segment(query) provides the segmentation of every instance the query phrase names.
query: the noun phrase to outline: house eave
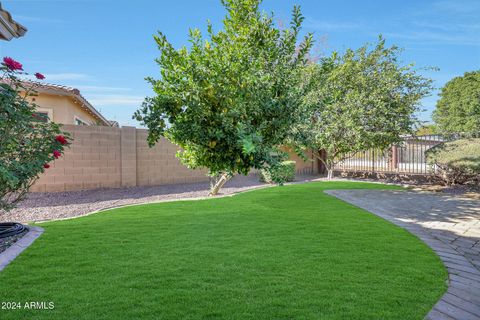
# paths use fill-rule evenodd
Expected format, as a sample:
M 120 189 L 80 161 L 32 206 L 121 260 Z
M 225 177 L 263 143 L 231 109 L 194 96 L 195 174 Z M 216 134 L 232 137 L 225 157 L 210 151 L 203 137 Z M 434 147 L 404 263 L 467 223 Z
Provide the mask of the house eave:
M 23 36 L 27 32 L 27 28 L 17 22 L 13 20 L 9 12 L 2 9 L 1 4 L 0 5 L 0 38 L 8 41 L 14 38 L 18 38 Z
M 92 114 L 106 126 L 111 126 L 111 123 L 86 100 L 76 89 L 72 90 L 65 89 L 49 88 L 45 88 L 40 85 L 34 88 L 39 93 L 43 93 L 60 96 L 65 96 L 71 98 L 78 103 L 90 113 Z

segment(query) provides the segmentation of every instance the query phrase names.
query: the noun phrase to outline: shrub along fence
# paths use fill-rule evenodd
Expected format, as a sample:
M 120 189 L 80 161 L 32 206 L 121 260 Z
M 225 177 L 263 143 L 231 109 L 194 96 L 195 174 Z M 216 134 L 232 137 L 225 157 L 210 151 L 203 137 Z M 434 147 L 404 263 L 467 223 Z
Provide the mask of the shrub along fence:
M 428 165 L 425 152 L 429 149 L 441 143 L 448 141 L 452 141 L 458 138 L 458 135 L 424 135 L 420 136 L 411 136 L 405 137 L 402 143 L 393 146 L 387 150 L 381 150 L 373 149 L 353 154 L 346 160 L 337 164 L 335 171 L 348 172 L 390 173 L 426 175 L 431 173 L 432 168 Z
M 36 192 L 55 192 L 85 190 L 103 188 L 110 188 L 160 185 L 208 181 L 205 170 L 191 170 L 184 166 L 175 156 L 180 147 L 171 143 L 166 139 L 161 139 L 152 149 L 148 146 L 146 140 L 148 132 L 144 129 L 137 129 L 133 127 L 122 127 L 86 126 L 64 125 L 63 130 L 69 132 L 73 139 L 71 147 L 65 151 L 65 155 L 56 160 L 40 177 L 29 191 Z M 314 173 L 316 169 L 316 161 L 304 161 L 290 152 L 290 158 L 296 161 L 296 173 Z

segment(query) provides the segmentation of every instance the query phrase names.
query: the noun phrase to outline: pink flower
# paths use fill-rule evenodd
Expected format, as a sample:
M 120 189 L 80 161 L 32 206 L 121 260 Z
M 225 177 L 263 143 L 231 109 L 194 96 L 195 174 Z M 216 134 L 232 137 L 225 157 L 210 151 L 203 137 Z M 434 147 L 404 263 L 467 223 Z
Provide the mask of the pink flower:
M 3 63 L 8 69 L 12 71 L 19 70 L 23 70 L 23 68 L 22 64 L 15 60 L 9 57 L 4 57 L 3 59 Z
M 67 144 L 68 142 L 66 138 L 64 137 L 66 136 L 61 135 L 57 135 L 59 136 L 56 136 L 55 140 L 63 145 Z
M 34 74 L 36 78 L 36 79 L 40 80 L 44 80 L 45 78 L 46 77 L 42 74 L 38 72 Z
M 61 152 L 57 150 L 54 150 L 53 153 L 54 157 L 57 159 L 61 156 Z
M 42 166 L 46 169 L 50 168 L 50 165 L 47 163 Z

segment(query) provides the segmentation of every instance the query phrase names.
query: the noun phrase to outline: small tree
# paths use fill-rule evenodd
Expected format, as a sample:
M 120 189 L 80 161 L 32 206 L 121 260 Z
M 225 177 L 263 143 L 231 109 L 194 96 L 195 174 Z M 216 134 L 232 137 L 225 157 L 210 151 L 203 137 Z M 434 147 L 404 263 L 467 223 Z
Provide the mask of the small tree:
M 401 66 L 398 61 L 399 49 L 396 47 L 386 48 L 384 39 L 380 37 L 378 42 L 372 49 L 366 45 L 357 50 L 347 50 L 342 56 L 335 52 L 329 57 L 308 68 L 306 77 L 310 92 L 305 98 L 304 105 L 303 119 L 292 131 L 293 140 L 298 150 L 313 149 L 318 159 L 323 162 L 327 169 L 329 179 L 333 176 L 334 166 L 356 152 L 373 148 L 384 149 L 393 144 L 401 141 L 401 135 L 411 133 L 416 122 L 414 114 L 419 108 L 420 100 L 431 91 L 431 81 L 417 74 L 411 65 Z M 320 154 L 320 150 L 326 150 L 326 160 Z
M 438 133 L 438 129 L 436 125 L 432 124 L 423 124 L 425 125 L 421 125 L 416 131 L 415 134 L 416 136 L 429 135 L 433 135 Z
M 52 122 L 43 122 L 36 118 L 36 105 L 28 101 L 29 96 L 35 95 L 34 84 L 27 87 L 24 82 L 20 81 L 16 75 L 24 73 L 21 64 L 10 58 L 4 58 L 0 70 L 3 74 L 0 78 L 0 211 L 10 209 L 27 194 L 30 187 L 37 179 L 40 173 L 49 167 L 49 162 L 59 157 L 68 143 L 66 134 L 61 132 L 59 125 Z M 41 73 L 35 73 L 36 78 L 40 80 L 45 79 Z
M 294 7 L 290 28 L 280 31 L 274 27 L 272 17 L 259 12 L 260 0 L 222 0 L 228 13 L 223 22 L 224 29 L 216 34 L 208 23 L 208 40 L 204 39 L 198 29 L 191 30 L 189 36 L 190 48 L 174 49 L 161 32 L 155 39 L 161 52 L 158 62 L 161 70 L 161 80 L 148 79 L 157 96 L 146 99 L 141 109 L 133 116 L 149 128 L 148 142 L 151 146 L 163 135 L 183 149 L 176 156 L 189 168 L 208 168 L 210 175 L 218 178 L 212 185 L 210 195 L 215 195 L 227 180 L 235 173 L 247 174 L 251 168 L 261 168 L 277 163 L 277 146 L 283 143 L 294 120 L 300 104 L 303 91 L 300 80 L 302 67 L 306 64 L 306 56 L 311 46 L 312 38 L 309 34 L 297 48 L 300 29 L 303 18 L 298 7 Z
M 440 98 L 437 103 L 436 108 L 433 114 L 433 118 L 442 133 L 455 133 L 480 134 L 480 69 L 479 71 L 467 72 L 463 76 L 454 78 L 445 84 L 440 93 Z

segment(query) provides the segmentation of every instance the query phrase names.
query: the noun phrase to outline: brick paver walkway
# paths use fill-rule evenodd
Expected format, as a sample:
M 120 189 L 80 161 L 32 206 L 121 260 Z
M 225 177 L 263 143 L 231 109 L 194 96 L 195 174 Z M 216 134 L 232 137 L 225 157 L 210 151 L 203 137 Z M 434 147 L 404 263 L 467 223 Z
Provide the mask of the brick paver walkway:
M 332 190 L 327 193 L 371 212 L 410 231 L 432 248 L 439 256 L 447 268 L 449 275 L 449 287 L 447 292 L 428 314 L 426 319 L 433 319 L 480 320 L 480 201 L 471 199 L 447 195 L 423 192 L 415 192 L 383 190 Z

